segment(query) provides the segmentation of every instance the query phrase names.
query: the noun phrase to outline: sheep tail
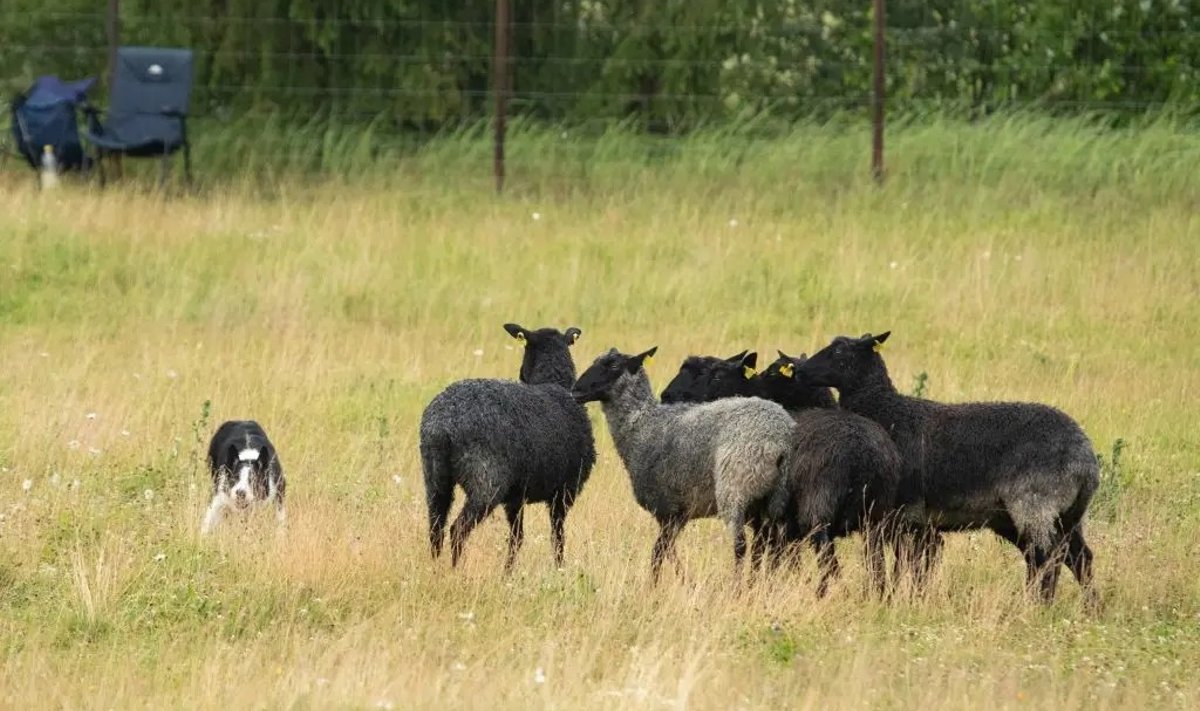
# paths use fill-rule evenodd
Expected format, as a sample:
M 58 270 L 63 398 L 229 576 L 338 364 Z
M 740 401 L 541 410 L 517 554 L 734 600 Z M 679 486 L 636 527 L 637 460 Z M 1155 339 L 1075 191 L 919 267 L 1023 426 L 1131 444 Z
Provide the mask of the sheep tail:
M 791 463 L 794 455 L 794 451 L 785 450 L 777 459 L 776 464 L 778 475 L 776 479 L 777 483 L 775 488 L 770 497 L 768 504 L 768 515 L 772 521 L 783 522 L 788 517 L 789 509 L 793 502 L 793 477 L 790 471 Z
M 443 542 L 443 535 L 454 496 L 454 483 L 450 437 L 444 432 L 422 433 L 420 450 L 427 500 L 431 554 L 435 559 L 439 556 Z

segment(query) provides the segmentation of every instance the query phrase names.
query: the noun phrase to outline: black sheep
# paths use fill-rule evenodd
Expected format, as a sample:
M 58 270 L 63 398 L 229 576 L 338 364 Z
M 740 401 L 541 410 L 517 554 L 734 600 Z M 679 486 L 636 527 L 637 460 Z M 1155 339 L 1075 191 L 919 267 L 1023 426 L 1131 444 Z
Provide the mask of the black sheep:
M 837 409 L 829 391 L 810 387 L 795 378 L 795 363 L 783 356 L 760 375 L 754 373 L 755 354 L 742 353 L 727 359 L 695 356 L 688 358 L 662 396 L 677 402 L 702 402 L 730 396 L 758 396 L 775 401 L 787 408 L 798 426 L 793 439 L 794 452 L 783 484 L 788 498 L 786 540 L 791 541 L 811 535 L 823 571 L 817 592 L 823 595 L 838 566 L 833 547 L 834 539 L 862 530 L 866 535 L 868 563 L 873 583 L 881 593 L 885 586 L 883 546 L 892 530 L 900 463 L 896 447 L 878 425 L 864 418 Z
M 945 404 L 903 395 L 894 388 L 879 350 L 891 332 L 858 338 L 840 337 L 797 368 L 813 384 L 837 388 L 842 407 L 881 423 L 899 447 L 908 480 L 920 482 L 919 503 L 925 521 L 942 531 L 988 528 L 1018 547 L 1025 554 L 1028 586 L 1038 585 L 1043 602 L 1054 598 L 1059 565 L 1066 563 L 1082 586 L 1088 605 L 1095 606 L 1097 599 L 1092 580 L 1093 555 L 1084 538 L 1082 523 L 1088 504 L 1099 483 L 1099 468 L 1091 443 L 1078 424 L 1061 411 L 1045 405 L 1029 403 L 979 403 Z
M 424 410 L 420 426 L 420 450 L 426 488 L 432 556 L 440 556 L 443 533 L 457 484 L 466 491 L 466 501 L 450 532 L 452 565 L 456 565 L 470 531 L 498 505 L 503 504 L 510 528 L 506 569 L 511 568 L 523 540 L 523 505 L 545 501 L 549 507 L 555 562 L 561 566 L 563 559 L 565 517 L 590 473 L 596 458 L 591 425 L 583 406 L 575 402 L 570 393 L 576 372 L 569 350 L 582 331 L 573 327 L 562 333 L 550 327 L 532 331 L 507 323 L 504 329 L 525 346 L 519 382 L 494 379 L 475 379 L 456 382 L 437 395 Z

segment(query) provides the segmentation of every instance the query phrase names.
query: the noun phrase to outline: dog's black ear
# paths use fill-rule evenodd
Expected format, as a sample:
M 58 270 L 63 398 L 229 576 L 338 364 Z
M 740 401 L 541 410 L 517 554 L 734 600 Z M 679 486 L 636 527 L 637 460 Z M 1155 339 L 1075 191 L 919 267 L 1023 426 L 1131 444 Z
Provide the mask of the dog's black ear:
M 239 450 L 236 444 L 230 444 L 226 450 L 224 458 L 219 464 L 230 471 L 236 469 L 239 454 Z

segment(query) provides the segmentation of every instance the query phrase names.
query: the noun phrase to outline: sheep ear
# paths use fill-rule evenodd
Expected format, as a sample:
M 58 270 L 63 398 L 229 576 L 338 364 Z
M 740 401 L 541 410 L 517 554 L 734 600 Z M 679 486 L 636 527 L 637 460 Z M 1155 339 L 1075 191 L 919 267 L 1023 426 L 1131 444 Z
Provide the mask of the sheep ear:
M 881 351 L 884 343 L 890 335 L 890 330 L 872 338 L 872 347 L 875 352 Z
M 629 372 L 634 373 L 640 368 L 648 367 L 652 362 L 653 357 L 657 350 L 656 346 L 648 350 L 629 359 L 628 364 L 629 368 Z
M 744 377 L 747 379 L 751 379 L 756 375 L 757 353 L 755 352 L 748 352 L 743 358 L 741 362 Z
M 747 350 L 743 350 L 743 351 L 737 354 L 726 359 L 727 362 L 736 363 L 742 362 L 749 352 Z
M 526 343 L 526 329 L 514 323 L 504 324 L 504 329 L 515 339 L 522 343 Z
M 781 350 L 777 350 L 777 355 L 778 353 L 779 358 L 786 361 L 791 360 L 791 358 Z
M 568 345 L 574 345 L 581 336 L 583 331 L 577 327 L 569 327 L 564 334 Z

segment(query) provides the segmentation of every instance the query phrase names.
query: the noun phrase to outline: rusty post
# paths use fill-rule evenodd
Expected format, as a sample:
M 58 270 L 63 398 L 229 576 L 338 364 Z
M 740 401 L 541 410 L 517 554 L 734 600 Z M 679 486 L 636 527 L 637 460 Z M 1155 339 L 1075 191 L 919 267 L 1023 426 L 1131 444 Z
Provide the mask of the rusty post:
M 115 77 L 117 50 L 119 45 L 120 19 L 119 0 L 107 0 L 106 32 L 108 44 L 107 84 L 110 91 Z
M 885 89 L 885 48 L 886 0 L 873 0 L 874 28 L 874 66 L 872 108 L 873 135 L 872 139 L 872 175 L 877 182 L 882 182 L 884 178 L 884 111 Z
M 495 104 L 494 171 L 497 193 L 503 190 L 505 178 L 505 146 L 509 73 L 509 48 L 508 50 L 510 0 L 496 0 L 493 70 L 493 88 Z

